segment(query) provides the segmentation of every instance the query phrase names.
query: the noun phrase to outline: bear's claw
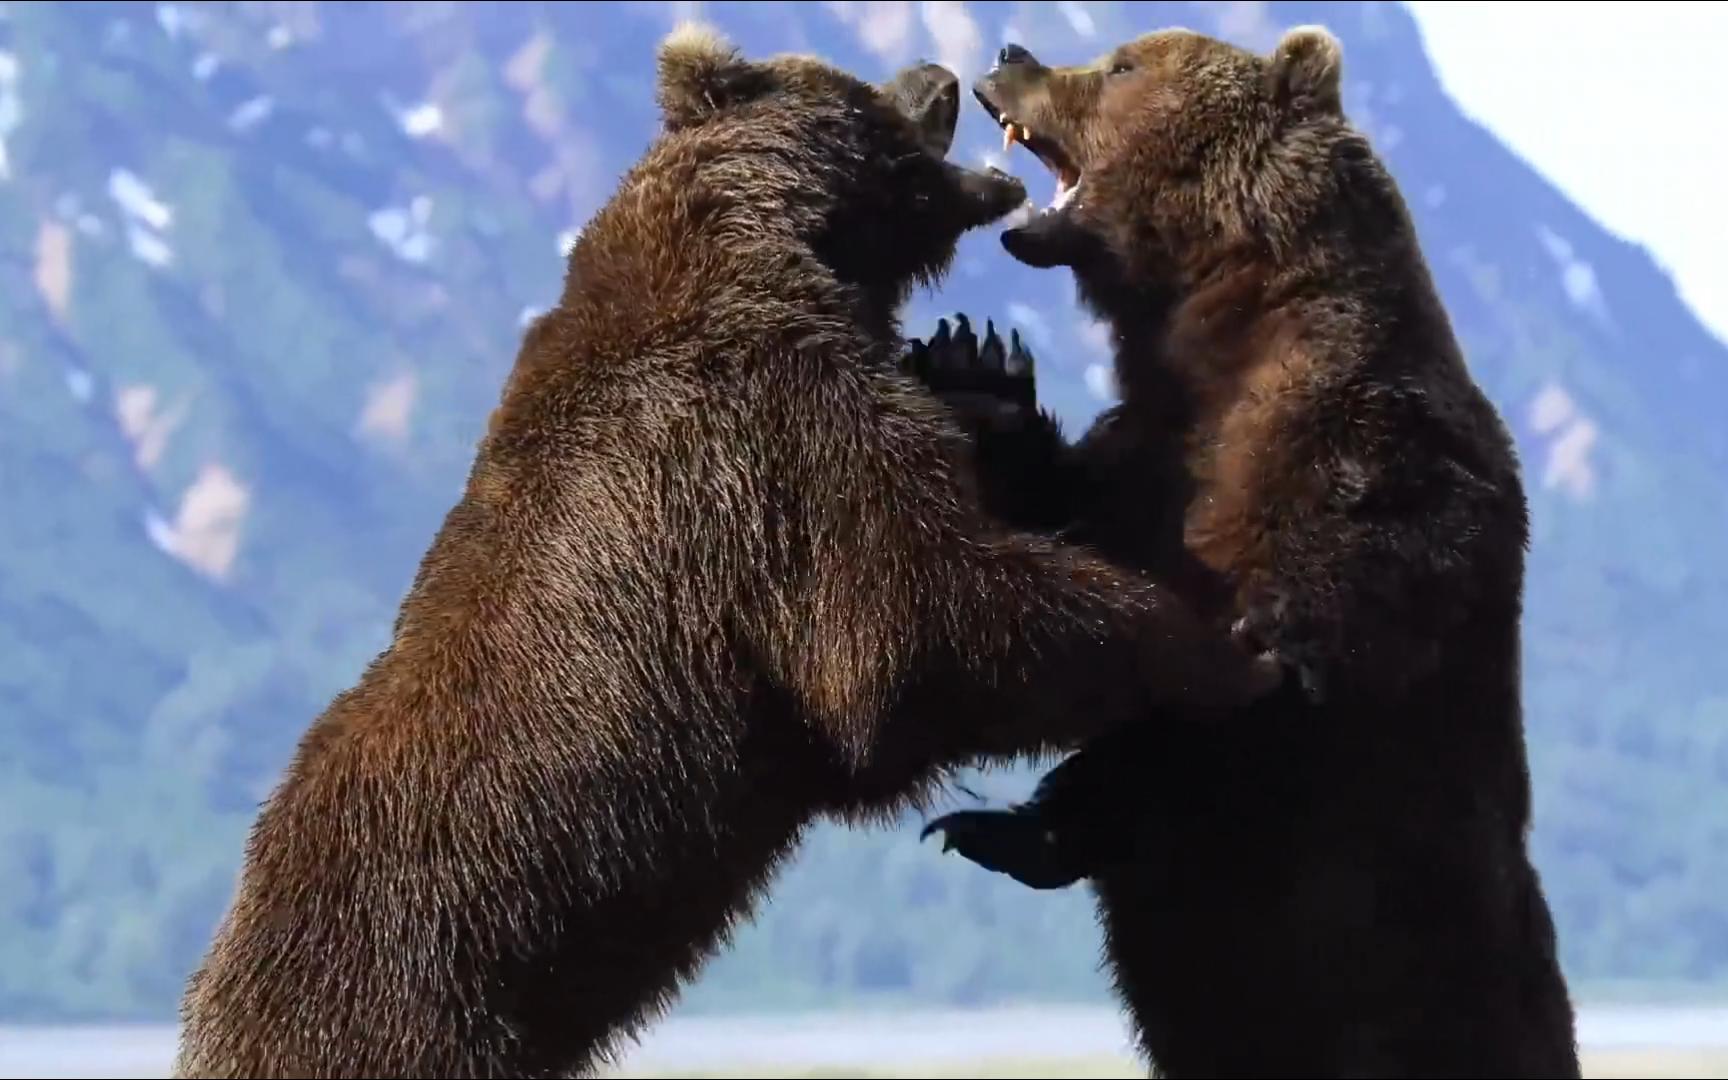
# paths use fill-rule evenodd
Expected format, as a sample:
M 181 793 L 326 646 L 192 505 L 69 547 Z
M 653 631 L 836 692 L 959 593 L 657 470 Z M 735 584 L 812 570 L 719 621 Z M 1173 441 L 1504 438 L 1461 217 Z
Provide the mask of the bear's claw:
M 981 342 L 964 313 L 955 313 L 953 327 L 947 318 L 938 319 L 936 331 L 928 340 L 908 339 L 901 361 L 902 370 L 923 382 L 935 393 L 951 403 L 965 402 L 973 407 L 985 406 L 984 411 L 1017 414 L 1036 411 L 1035 360 L 1022 342 L 1018 330 L 1012 328 L 1006 345 L 989 319 Z

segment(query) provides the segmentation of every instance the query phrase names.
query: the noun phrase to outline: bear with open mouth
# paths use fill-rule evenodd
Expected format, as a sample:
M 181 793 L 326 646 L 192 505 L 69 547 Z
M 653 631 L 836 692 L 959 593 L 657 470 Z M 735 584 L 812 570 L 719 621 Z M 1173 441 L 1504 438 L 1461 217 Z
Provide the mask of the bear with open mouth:
M 952 813 L 929 824 L 946 848 L 1037 889 L 1089 880 L 1099 900 L 1111 970 L 1157 1076 L 1578 1077 L 1573 1013 L 1548 904 L 1527 848 L 1531 795 L 1522 720 L 1519 629 L 1529 524 L 1519 465 L 1507 427 L 1470 376 L 1396 183 L 1342 108 L 1342 48 L 1324 28 L 1290 29 L 1267 56 L 1180 28 L 1143 35 L 1089 64 L 1053 68 L 1011 43 L 973 89 L 982 108 L 1055 176 L 1057 198 L 1002 241 L 1022 263 L 1071 269 L 1084 302 L 1111 325 L 1120 400 L 1072 447 L 1053 436 L 1049 418 L 1025 414 L 993 435 L 1019 445 L 980 456 L 1022 519 L 1167 583 L 1215 624 L 1284 659 L 1293 676 L 1281 692 L 1239 709 L 1197 709 L 1102 737 L 1051 771 L 1022 806 Z M 1028 445 L 1045 457 L 1028 469 Z

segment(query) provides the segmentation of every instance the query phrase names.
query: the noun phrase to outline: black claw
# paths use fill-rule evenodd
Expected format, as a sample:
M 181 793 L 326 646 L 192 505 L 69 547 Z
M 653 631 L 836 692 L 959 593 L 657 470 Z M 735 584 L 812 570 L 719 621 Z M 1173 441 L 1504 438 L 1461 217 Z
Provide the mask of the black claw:
M 920 379 L 928 378 L 930 366 L 929 349 L 922 340 L 915 338 L 907 339 L 906 347 L 901 359 L 901 370 Z
M 969 318 L 963 313 L 956 313 L 955 317 L 957 326 L 954 336 L 954 343 L 958 351 L 958 356 L 963 366 L 971 367 L 977 355 L 978 340 L 970 325 Z
M 1007 373 L 1017 376 L 1030 376 L 1034 369 L 1034 361 L 1030 353 L 1024 346 L 1017 329 L 1011 327 L 1009 356 L 1004 368 Z
M 993 320 L 987 320 L 987 331 L 979 353 L 979 362 L 981 367 L 992 372 L 1003 372 L 1006 366 L 1006 352 L 993 324 Z
M 929 839 L 932 834 L 940 831 L 942 838 L 941 853 L 945 854 L 955 849 L 955 841 L 953 833 L 948 829 L 947 819 L 943 818 L 929 823 L 922 829 L 919 838 L 921 843 Z
M 946 318 L 938 318 L 937 329 L 930 339 L 929 346 L 932 352 L 944 351 L 951 345 L 951 335 L 949 323 Z
M 937 319 L 936 331 L 927 339 L 909 339 L 901 358 L 902 370 L 924 382 L 928 388 L 952 402 L 961 399 L 998 410 L 998 419 L 1011 420 L 1037 411 L 1037 399 L 1032 359 L 1017 331 L 1011 328 L 1007 347 L 990 318 L 981 341 L 964 311 Z

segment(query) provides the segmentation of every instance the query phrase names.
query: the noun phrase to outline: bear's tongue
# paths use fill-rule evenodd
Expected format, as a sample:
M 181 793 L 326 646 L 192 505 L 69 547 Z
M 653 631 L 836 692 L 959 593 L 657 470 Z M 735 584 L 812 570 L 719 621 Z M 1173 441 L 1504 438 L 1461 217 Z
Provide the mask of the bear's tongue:
M 1016 142 L 1026 146 L 1057 179 L 1056 195 L 1047 209 L 1051 211 L 1060 211 L 1072 202 L 1080 184 L 1081 174 L 1063 161 L 1042 151 L 1039 144 L 1034 142 L 1030 131 L 1023 125 L 1008 121 L 1003 124 L 1003 152 L 1008 153 Z

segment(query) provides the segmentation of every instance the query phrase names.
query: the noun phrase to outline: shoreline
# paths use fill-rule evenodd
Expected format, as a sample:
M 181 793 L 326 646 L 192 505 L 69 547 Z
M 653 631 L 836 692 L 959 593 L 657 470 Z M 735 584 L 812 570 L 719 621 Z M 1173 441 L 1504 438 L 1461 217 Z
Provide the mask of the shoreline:
M 969 1010 L 908 1010 L 775 1014 L 671 1016 L 653 1026 L 620 1062 L 622 1070 L 715 1069 L 758 1063 L 807 1068 L 878 1068 L 949 1064 L 992 1059 L 1055 1060 L 1126 1057 L 1131 1051 L 1127 1029 L 1119 1010 L 1104 1006 L 1026 1006 Z M 165 1076 L 174 1050 L 175 1024 L 66 1024 L 47 1026 L 0 1025 L 0 1080 L 48 1080 L 55 1077 L 141 1075 L 136 1069 L 158 1069 Z M 1594 1052 L 1728 1049 L 1728 1005 L 1682 1005 L 1607 1004 L 1579 1007 L 1580 1048 Z

